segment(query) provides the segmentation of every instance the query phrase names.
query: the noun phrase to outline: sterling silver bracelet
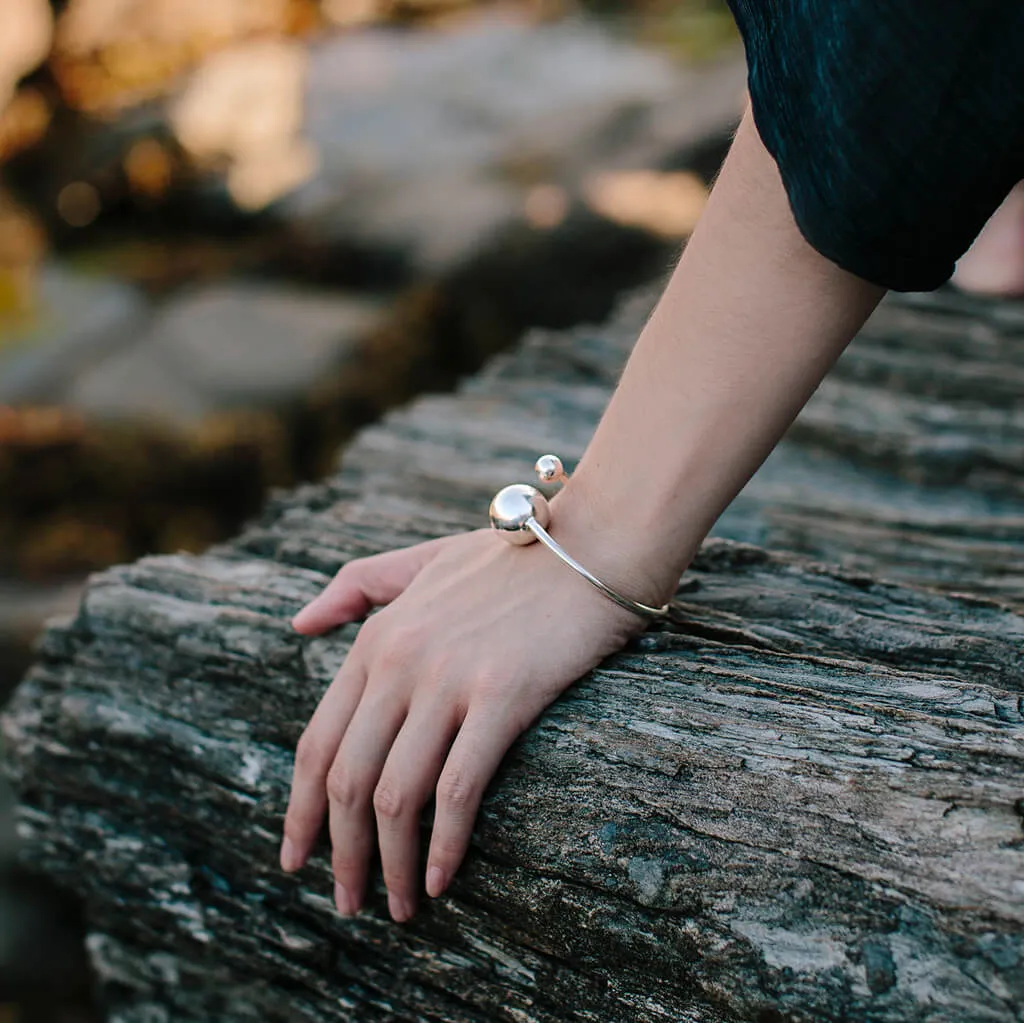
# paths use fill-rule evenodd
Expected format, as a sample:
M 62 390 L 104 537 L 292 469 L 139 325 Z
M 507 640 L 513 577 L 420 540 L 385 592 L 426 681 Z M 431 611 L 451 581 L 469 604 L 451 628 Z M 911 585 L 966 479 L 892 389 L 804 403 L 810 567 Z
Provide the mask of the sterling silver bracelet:
M 527 545 L 539 540 L 566 564 L 580 574 L 607 596 L 628 611 L 650 618 L 670 618 L 670 604 L 658 608 L 646 605 L 619 594 L 591 573 L 563 549 L 547 531 L 551 516 L 550 506 L 544 495 L 532 485 L 513 484 L 500 490 L 492 500 L 489 512 L 491 526 L 503 539 L 514 545 Z M 558 456 L 547 454 L 538 459 L 535 467 L 540 483 L 564 483 L 569 479 Z

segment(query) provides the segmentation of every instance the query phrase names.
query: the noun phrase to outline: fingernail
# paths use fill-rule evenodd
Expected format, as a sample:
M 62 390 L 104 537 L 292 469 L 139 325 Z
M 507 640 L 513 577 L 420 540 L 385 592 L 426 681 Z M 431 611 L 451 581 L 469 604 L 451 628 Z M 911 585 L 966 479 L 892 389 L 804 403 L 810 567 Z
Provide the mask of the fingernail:
M 445 881 L 444 872 L 438 867 L 433 865 L 428 868 L 426 879 L 426 889 L 429 896 L 434 897 L 440 896 L 445 887 Z
M 344 886 L 339 883 L 335 883 L 335 900 L 338 911 L 342 916 L 350 916 L 354 915 L 354 909 L 350 895 Z
M 408 902 L 400 897 L 393 893 L 389 892 L 388 897 L 388 903 L 389 911 L 393 919 L 397 922 L 403 922 L 412 917 L 412 909 Z
M 293 842 L 289 838 L 285 837 L 282 843 L 280 854 L 280 861 L 282 869 L 286 872 L 292 872 L 298 870 L 301 865 L 301 861 Z

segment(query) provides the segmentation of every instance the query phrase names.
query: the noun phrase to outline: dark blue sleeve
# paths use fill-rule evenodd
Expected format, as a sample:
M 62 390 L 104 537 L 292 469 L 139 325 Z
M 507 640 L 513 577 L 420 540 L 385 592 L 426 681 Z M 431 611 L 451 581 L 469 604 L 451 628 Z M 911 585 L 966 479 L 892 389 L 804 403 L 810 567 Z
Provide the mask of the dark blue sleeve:
M 753 113 L 761 138 L 778 165 L 798 227 L 810 244 L 829 259 L 858 276 L 898 291 L 932 290 L 950 278 L 956 262 L 1024 172 L 1024 2 L 1004 0 L 729 0 L 744 40 Z

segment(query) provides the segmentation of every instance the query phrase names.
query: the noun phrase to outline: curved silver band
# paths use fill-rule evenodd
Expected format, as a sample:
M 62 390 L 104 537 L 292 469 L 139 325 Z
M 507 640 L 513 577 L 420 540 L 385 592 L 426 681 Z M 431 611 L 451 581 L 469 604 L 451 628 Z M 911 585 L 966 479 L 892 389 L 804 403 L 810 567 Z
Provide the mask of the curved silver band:
M 526 527 L 550 550 L 566 564 L 580 574 L 607 596 L 627 610 L 651 618 L 666 618 L 670 616 L 670 605 L 666 604 L 659 608 L 652 607 L 632 600 L 616 592 L 595 576 L 564 550 L 550 535 L 534 516 L 526 521 Z

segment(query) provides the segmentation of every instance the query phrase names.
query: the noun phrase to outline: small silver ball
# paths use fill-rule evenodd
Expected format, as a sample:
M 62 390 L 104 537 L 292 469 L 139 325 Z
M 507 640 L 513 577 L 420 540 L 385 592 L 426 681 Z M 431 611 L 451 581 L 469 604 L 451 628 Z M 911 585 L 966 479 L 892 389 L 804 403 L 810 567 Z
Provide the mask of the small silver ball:
M 550 509 L 546 498 L 534 487 L 524 484 L 513 484 L 504 488 L 496 494 L 491 503 L 489 513 L 491 526 L 508 542 L 518 545 L 525 545 L 536 541 L 536 536 L 527 528 L 527 523 L 530 518 L 535 518 L 541 526 L 546 528 L 550 521 Z
M 557 455 L 547 454 L 540 457 L 536 462 L 535 469 L 541 482 L 546 483 L 556 482 L 564 477 L 564 470 L 563 463 Z

